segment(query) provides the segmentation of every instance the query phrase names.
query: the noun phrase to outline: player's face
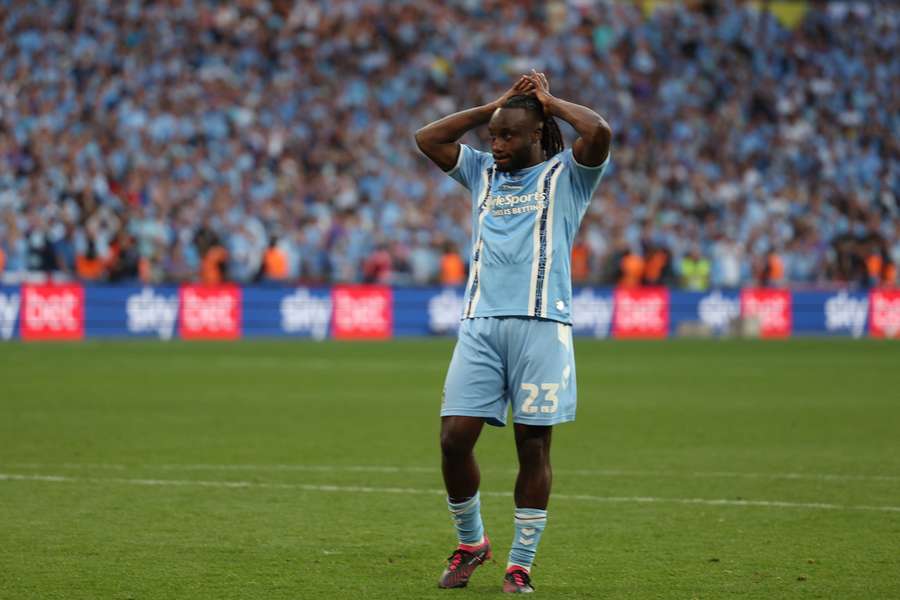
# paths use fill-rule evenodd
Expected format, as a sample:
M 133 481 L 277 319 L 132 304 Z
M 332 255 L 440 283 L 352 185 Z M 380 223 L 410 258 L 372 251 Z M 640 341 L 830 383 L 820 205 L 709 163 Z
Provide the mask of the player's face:
M 540 147 L 541 129 L 542 125 L 531 112 L 520 108 L 503 108 L 495 111 L 488 126 L 491 142 L 491 151 L 498 171 L 511 171 L 534 165 L 542 160 Z

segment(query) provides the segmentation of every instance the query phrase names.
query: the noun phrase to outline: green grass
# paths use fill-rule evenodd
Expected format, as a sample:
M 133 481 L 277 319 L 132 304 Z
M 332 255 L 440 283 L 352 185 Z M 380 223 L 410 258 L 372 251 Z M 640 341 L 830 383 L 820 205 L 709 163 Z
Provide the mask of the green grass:
M 477 449 L 483 470 L 484 518 L 498 557 L 476 573 L 467 590 L 439 591 L 434 585 L 455 540 L 441 491 L 437 442 L 440 389 L 453 344 L 448 339 L 363 344 L 267 342 L 224 344 L 157 343 L 9 344 L 0 346 L 0 599 L 120 599 L 497 598 L 512 528 L 514 457 L 511 429 L 486 429 Z M 579 420 L 554 432 L 554 495 L 534 574 L 540 598 L 750 598 L 900 599 L 900 344 L 842 340 L 796 340 L 787 342 L 578 342 Z

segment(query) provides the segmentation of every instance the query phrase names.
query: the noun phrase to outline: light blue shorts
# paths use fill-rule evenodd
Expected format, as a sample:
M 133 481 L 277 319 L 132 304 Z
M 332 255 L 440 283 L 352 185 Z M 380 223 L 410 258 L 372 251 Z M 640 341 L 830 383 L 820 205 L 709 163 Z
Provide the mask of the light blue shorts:
M 518 317 L 486 317 L 463 320 L 445 381 L 441 416 L 466 416 L 483 417 L 490 425 L 505 426 L 509 405 L 513 409 L 513 422 L 532 425 L 551 425 L 574 420 L 577 401 L 574 353 L 571 326 L 553 321 Z

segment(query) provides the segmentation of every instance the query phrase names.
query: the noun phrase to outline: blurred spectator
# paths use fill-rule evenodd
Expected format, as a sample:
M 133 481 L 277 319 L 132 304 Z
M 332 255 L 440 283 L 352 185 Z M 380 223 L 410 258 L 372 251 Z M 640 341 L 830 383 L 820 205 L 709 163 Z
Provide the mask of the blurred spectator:
M 41 219 L 35 215 L 31 220 L 31 225 L 29 229 L 26 233 L 27 247 L 27 265 L 29 271 L 34 272 L 51 273 L 56 269 L 57 263 L 53 245 L 49 239 L 48 235 Z
M 785 269 L 784 262 L 780 254 L 775 249 L 770 249 L 761 261 L 760 271 L 758 279 L 758 283 L 762 286 L 776 287 L 783 286 L 785 282 Z
M 224 247 L 220 245 L 217 239 L 207 248 L 201 259 L 200 272 L 200 281 L 205 284 L 210 285 L 215 285 L 227 281 L 228 269 L 228 252 Z
M 643 279 L 645 263 L 643 257 L 624 242 L 620 244 L 620 250 L 617 254 L 617 261 L 616 280 L 617 284 L 623 287 L 637 287 L 641 285 Z
M 387 245 L 382 243 L 378 245 L 371 255 L 365 259 L 362 269 L 364 282 L 368 283 L 387 284 L 391 282 L 393 271 L 393 262 L 391 254 L 388 250 Z
M 64 235 L 53 244 L 53 251 L 55 255 L 55 270 L 69 276 L 74 275 L 76 270 L 76 243 L 75 239 L 76 233 L 76 228 L 73 223 L 68 222 L 63 225 L 64 229 Z
M 169 281 L 178 283 L 192 281 L 196 280 L 198 258 L 193 247 L 185 244 L 178 238 L 171 247 L 164 260 L 164 271 Z
M 289 278 L 289 268 L 287 254 L 278 246 L 278 238 L 273 236 L 269 241 L 269 245 L 265 253 L 263 260 L 263 264 L 261 273 L 264 280 L 269 281 L 283 282 Z
M 97 253 L 96 242 L 92 239 L 88 237 L 84 252 L 77 255 L 75 261 L 75 272 L 78 278 L 84 281 L 93 282 L 102 280 L 105 275 L 106 267 L 106 261 Z
M 23 274 L 27 272 L 27 246 L 25 240 L 20 233 L 17 222 L 11 213 L 8 213 L 0 229 L 4 232 L 0 237 L 0 253 L 2 253 L 4 265 L 0 270 L 0 279 L 4 274 L 4 269 L 6 274 L 16 274 L 16 278 L 20 278 Z
M 694 291 L 704 291 L 709 288 L 711 271 L 711 263 L 706 257 L 702 255 L 699 247 L 695 245 L 690 251 L 681 261 L 679 269 L 680 273 L 682 287 Z
M 883 268 L 882 277 L 879 283 L 880 287 L 891 288 L 897 287 L 898 281 L 898 274 L 897 265 L 891 261 L 886 261 Z
M 572 273 L 571 274 L 573 283 L 578 284 L 586 284 L 591 276 L 591 250 L 582 233 L 577 236 L 573 246 L 571 262 Z
M 448 241 L 444 243 L 443 253 L 440 260 L 440 284 L 446 286 L 456 286 L 464 284 L 466 280 L 466 267 L 464 262 L 458 251 L 453 243 Z
M 673 278 L 673 271 L 671 263 L 671 254 L 665 247 L 654 245 L 649 245 L 645 251 L 647 256 L 644 272 L 643 283 L 650 286 L 670 285 L 674 283 Z
M 132 281 L 138 278 L 140 257 L 138 253 L 134 236 L 123 228 L 117 234 L 110 246 L 110 251 L 107 268 L 109 281 L 113 282 Z

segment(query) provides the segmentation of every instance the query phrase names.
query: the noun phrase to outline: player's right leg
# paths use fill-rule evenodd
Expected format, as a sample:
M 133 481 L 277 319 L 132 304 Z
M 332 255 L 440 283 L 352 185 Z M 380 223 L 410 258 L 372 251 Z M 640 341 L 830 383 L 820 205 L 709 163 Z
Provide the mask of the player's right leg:
M 448 508 L 454 521 L 459 544 L 451 555 L 438 584 L 442 588 L 465 587 L 475 569 L 491 556 L 491 548 L 481 518 L 479 489 L 480 475 L 474 453 L 474 447 L 485 422 L 503 424 L 505 417 L 505 365 L 496 349 L 492 335 L 493 319 L 465 320 L 461 325 L 460 334 L 447 375 L 441 412 L 441 437 L 442 471 L 448 495 Z
M 441 588 L 465 587 L 475 569 L 492 556 L 490 542 L 485 534 L 481 515 L 479 494 L 480 474 L 473 450 L 484 423 L 483 418 L 462 416 L 442 416 L 441 434 L 442 471 L 448 495 L 448 508 L 453 519 L 459 543 L 448 559 L 448 565 L 440 577 L 438 584 Z

